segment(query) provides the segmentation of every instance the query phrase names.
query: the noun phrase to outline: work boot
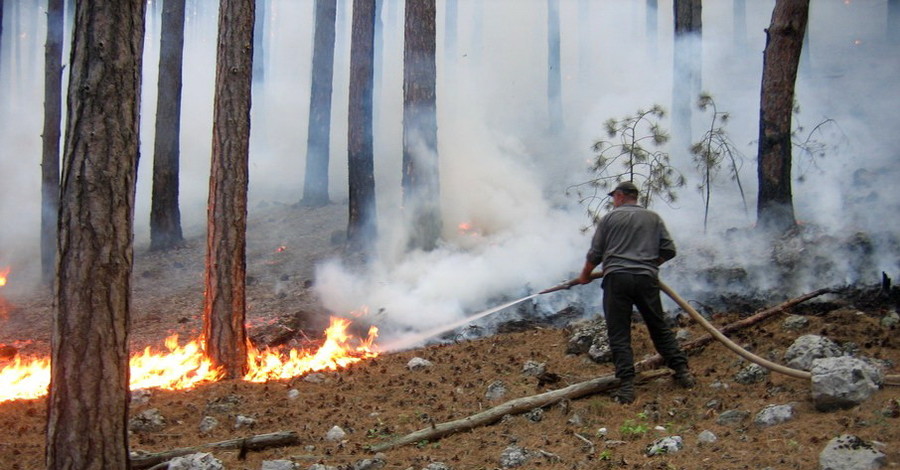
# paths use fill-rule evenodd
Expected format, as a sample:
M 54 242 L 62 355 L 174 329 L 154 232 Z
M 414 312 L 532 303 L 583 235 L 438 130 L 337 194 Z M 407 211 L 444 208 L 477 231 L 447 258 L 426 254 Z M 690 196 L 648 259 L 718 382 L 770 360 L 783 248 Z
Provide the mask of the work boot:
M 614 401 L 620 404 L 629 404 L 635 401 L 634 378 L 620 379 L 620 387 L 611 395 Z
M 673 379 L 676 385 L 682 388 L 689 389 L 695 387 L 696 381 L 689 369 L 685 367 L 685 368 L 676 370 Z

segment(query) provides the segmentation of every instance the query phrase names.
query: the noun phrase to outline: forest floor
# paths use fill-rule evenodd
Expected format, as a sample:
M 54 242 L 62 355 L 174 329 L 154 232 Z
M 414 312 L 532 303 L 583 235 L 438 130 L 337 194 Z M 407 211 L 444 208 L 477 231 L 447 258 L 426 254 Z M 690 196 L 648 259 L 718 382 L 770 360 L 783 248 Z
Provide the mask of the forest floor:
M 259 470 L 264 460 L 292 460 L 303 470 L 316 463 L 342 468 L 363 468 L 361 460 L 375 458 L 369 447 L 430 426 L 474 415 L 504 402 L 611 374 L 611 364 L 597 364 L 584 356 L 566 354 L 566 331 L 545 326 L 381 355 L 336 371 L 259 384 L 240 381 L 223 381 L 180 391 L 152 390 L 145 401 L 131 404 L 132 417 L 155 408 L 166 420 L 160 430 L 131 433 L 130 444 L 134 451 L 156 452 L 281 431 L 297 432 L 298 444 L 255 451 L 206 448 L 229 469 Z M 716 342 L 690 354 L 690 363 L 699 383 L 691 390 L 676 389 L 667 375 L 637 386 L 637 401 L 619 406 L 604 392 L 551 405 L 539 413 L 511 415 L 494 424 L 383 451 L 384 468 L 417 470 L 439 461 L 456 470 L 501 468 L 501 456 L 511 445 L 525 450 L 530 457 L 521 468 L 572 469 L 620 468 L 673 469 L 818 469 L 818 456 L 829 440 L 845 433 L 882 444 L 890 467 L 900 467 L 900 387 L 884 387 L 863 404 L 850 410 L 819 412 L 812 406 L 809 383 L 773 373 L 761 382 L 742 386 L 734 375 L 748 364 Z M 311 289 L 316 263 L 339 255 L 347 208 L 337 204 L 318 209 L 272 204 L 252 210 L 248 232 L 248 322 L 251 338 L 258 343 L 310 344 L 320 340 L 328 318 Z M 881 318 L 898 306 L 877 298 L 877 289 L 849 299 L 835 294 L 809 301 L 753 327 L 730 334 L 733 340 L 778 363 L 787 347 L 801 334 L 821 334 L 842 345 L 856 344 L 861 355 L 891 362 L 890 374 L 900 373 L 900 340 L 895 327 L 883 328 Z M 201 330 L 205 239 L 194 235 L 178 250 L 159 255 L 136 246 L 131 342 L 135 351 L 149 346 L 159 349 L 164 337 L 196 338 Z M 13 280 L 0 294 L 0 346 L 24 356 L 46 356 L 49 352 L 51 295 L 39 289 L 15 289 Z M 0 402 L 0 467 L 12 469 L 44 469 L 45 399 Z M 754 415 L 770 404 L 793 404 L 795 416 L 787 422 L 763 428 L 753 424 Z M 666 455 L 646 456 L 646 447 L 660 437 L 678 435 L 683 439 L 684 450 Z M 642 323 L 632 327 L 637 359 L 655 353 Z M 547 375 L 559 378 L 554 384 L 522 372 L 529 361 L 545 364 Z M 787 314 L 803 314 L 810 322 L 801 332 L 782 328 Z M 718 327 L 748 316 L 752 311 L 717 312 L 712 320 Z M 726 410 L 744 410 L 749 416 L 736 424 L 718 424 L 717 417 Z M 508 390 L 502 398 L 491 400 L 486 396 L 489 386 L 500 380 Z M 685 320 L 681 326 L 693 339 L 704 334 L 699 325 Z M 426 359 L 434 365 L 423 370 L 410 370 L 407 365 L 412 358 Z M 198 430 L 204 416 L 213 416 L 220 424 L 203 434 Z M 325 437 L 337 425 L 347 434 L 336 441 Z M 703 444 L 697 436 L 708 429 L 718 440 Z M 237 416 L 253 418 L 253 425 L 236 426 Z M 291 338 L 279 337 L 278 331 L 291 331 Z M 787 299 L 771 299 L 771 307 Z

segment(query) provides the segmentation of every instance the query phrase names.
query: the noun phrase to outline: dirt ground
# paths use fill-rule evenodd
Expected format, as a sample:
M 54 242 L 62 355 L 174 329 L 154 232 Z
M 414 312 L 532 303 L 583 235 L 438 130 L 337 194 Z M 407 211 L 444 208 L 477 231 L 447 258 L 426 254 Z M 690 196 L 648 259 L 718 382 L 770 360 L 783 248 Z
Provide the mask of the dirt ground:
M 529 452 L 530 458 L 521 468 L 574 469 L 617 468 L 680 469 L 817 469 L 818 455 L 831 438 L 847 433 L 884 444 L 890 467 L 900 467 L 900 387 L 884 387 L 861 406 L 841 411 L 819 412 L 812 406 L 809 383 L 772 373 L 765 381 L 748 385 L 737 384 L 734 375 L 747 364 L 717 342 L 690 354 L 690 362 L 699 382 L 691 391 L 675 388 L 667 375 L 638 386 L 636 403 L 619 406 L 604 392 L 547 406 L 543 411 L 508 416 L 495 424 L 383 451 L 384 469 L 421 469 L 436 461 L 455 469 L 499 469 L 502 452 L 513 444 Z M 129 443 L 134 451 L 157 452 L 280 431 L 297 432 L 299 444 L 248 452 L 207 449 L 229 469 L 260 469 L 262 460 L 289 459 L 305 469 L 316 463 L 345 468 L 375 455 L 369 447 L 429 426 L 465 418 L 510 400 L 552 390 L 612 373 L 611 364 L 598 364 L 580 355 L 566 355 L 566 332 L 552 327 L 533 327 L 526 330 L 382 355 L 339 371 L 258 384 L 227 380 L 184 391 L 150 391 L 148 402 L 132 404 L 132 416 L 156 408 L 166 420 L 161 431 L 132 433 Z M 320 307 L 310 289 L 315 262 L 338 254 L 347 210 L 339 204 L 317 209 L 272 204 L 252 209 L 248 242 L 248 320 L 252 339 L 264 343 L 314 341 L 324 328 Z M 883 328 L 880 318 L 898 306 L 871 299 L 832 296 L 807 302 L 754 327 L 731 334 L 732 339 L 762 356 L 779 362 L 786 348 L 801 334 L 823 334 L 841 345 L 856 344 L 860 355 L 892 362 L 891 374 L 900 374 L 900 346 L 896 328 Z M 182 249 L 164 254 L 149 254 L 143 246 L 136 247 L 132 331 L 133 348 L 158 347 L 166 335 L 195 338 L 201 329 L 204 239 L 193 235 Z M 2 295 L 4 316 L 0 317 L 0 343 L 25 355 L 47 355 L 49 348 L 51 297 L 37 289 L 16 289 L 12 283 Z M 46 402 L 38 399 L 0 403 L 0 460 L 4 469 L 42 469 Z M 753 416 L 769 404 L 792 404 L 796 413 L 790 421 L 764 429 L 753 424 Z M 646 447 L 660 436 L 682 436 L 684 449 L 670 455 L 646 456 Z M 637 358 L 654 352 L 643 325 L 634 324 L 634 345 Z M 810 324 L 800 331 L 786 331 L 781 324 L 788 313 L 803 314 Z M 750 416 L 735 425 L 717 424 L 717 417 L 726 410 L 745 410 Z M 722 326 L 754 312 L 716 313 L 712 322 Z M 528 361 L 546 364 L 546 373 L 540 378 L 522 373 Z M 500 380 L 508 390 L 501 399 L 487 399 L 488 386 Z M 204 416 L 213 416 L 221 424 L 201 435 L 198 428 Z M 429 360 L 434 366 L 413 372 L 406 365 L 415 357 Z M 693 339 L 704 334 L 699 326 L 686 320 L 682 326 Z M 325 438 L 335 425 L 347 434 L 337 442 Z M 702 444 L 697 437 L 705 429 L 715 434 L 717 441 Z M 255 419 L 253 426 L 235 427 L 238 415 Z M 299 330 L 303 334 L 280 338 L 278 332 Z

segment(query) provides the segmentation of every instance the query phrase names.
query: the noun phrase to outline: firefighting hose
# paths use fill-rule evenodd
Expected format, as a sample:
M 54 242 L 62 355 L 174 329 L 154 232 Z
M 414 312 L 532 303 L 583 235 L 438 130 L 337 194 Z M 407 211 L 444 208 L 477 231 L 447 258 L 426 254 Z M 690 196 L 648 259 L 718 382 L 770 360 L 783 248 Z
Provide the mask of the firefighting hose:
M 659 280 L 660 289 L 664 292 L 685 311 L 713 337 L 729 349 L 745 359 L 772 371 L 780 373 L 794 378 L 811 380 L 811 372 L 788 367 L 769 361 L 750 352 L 735 343 L 723 334 L 700 314 L 687 302 L 666 284 Z M 543 294 L 568 289 L 581 283 L 577 278 L 539 292 Z M 900 375 L 885 375 L 883 381 L 884 385 L 900 386 Z M 591 275 L 592 280 L 602 278 L 603 272 L 597 272 Z

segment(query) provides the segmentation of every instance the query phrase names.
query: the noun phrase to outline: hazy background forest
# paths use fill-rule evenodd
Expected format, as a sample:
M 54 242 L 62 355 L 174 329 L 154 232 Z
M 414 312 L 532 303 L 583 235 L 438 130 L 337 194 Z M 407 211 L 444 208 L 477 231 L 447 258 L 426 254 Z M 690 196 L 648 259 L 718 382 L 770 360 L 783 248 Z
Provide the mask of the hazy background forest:
M 551 123 L 547 94 L 547 2 L 542 0 L 459 0 L 456 34 L 446 30 L 445 2 L 437 2 L 438 137 L 445 244 L 433 252 L 406 253 L 401 243 L 400 190 L 402 143 L 402 1 L 385 1 L 379 22 L 383 43 L 376 53 L 374 150 L 379 232 L 379 257 L 367 273 L 351 272 L 336 262 L 320 266 L 316 286 L 327 308 L 343 313 L 366 305 L 383 308 L 396 329 L 437 326 L 489 305 L 497 296 L 549 286 L 577 273 L 589 240 L 580 229 L 589 222 L 583 207 L 566 189 L 590 178 L 591 145 L 605 136 L 602 123 L 657 104 L 672 109 L 673 26 L 671 1 L 658 1 L 658 12 L 648 12 L 648 2 L 560 0 L 563 118 Z M 825 156 L 813 159 L 794 153 L 794 200 L 798 220 L 839 238 L 860 231 L 870 234 L 877 253 L 863 275 L 845 266 L 852 254 L 833 252 L 836 269 L 807 283 L 810 287 L 876 279 L 881 271 L 898 274 L 896 234 L 900 192 L 893 183 L 900 174 L 898 123 L 900 51 L 886 1 L 817 0 L 813 2 L 796 91 L 798 140 L 825 119 L 834 122 L 812 137 L 826 146 Z M 760 273 L 754 280 L 765 289 L 769 260 L 753 240 L 736 235 L 755 224 L 756 158 L 762 53 L 774 0 L 741 2 L 705 2 L 703 10 L 702 89 L 714 96 L 718 109 L 732 115 L 725 129 L 744 156 L 741 177 L 751 208 L 745 212 L 736 188 L 723 171 L 712 190 L 710 230 L 703 234 L 703 202 L 696 186 L 700 181 L 686 149 L 668 148 L 674 165 L 688 180 L 675 204 L 656 203 L 683 255 L 662 273 L 677 291 L 705 288 L 691 273 L 715 263 L 736 263 Z M 38 281 L 39 265 L 41 120 L 45 18 L 41 2 L 5 2 L 0 71 L 0 268 L 11 265 L 20 276 L 9 288 L 30 288 Z M 251 215 L 269 205 L 298 203 L 303 189 L 312 46 L 313 1 L 266 0 L 263 7 L 262 50 L 257 49 L 252 111 L 249 206 Z M 181 148 L 181 207 L 186 238 L 204 234 L 210 157 L 217 14 L 215 2 L 187 1 Z M 142 98 L 141 157 L 137 187 L 136 250 L 147 248 L 161 2 L 151 0 L 148 7 Z M 347 202 L 347 97 L 351 2 L 340 1 L 338 6 L 330 166 L 332 202 Z M 710 123 L 709 114 L 694 110 L 692 143 Z

